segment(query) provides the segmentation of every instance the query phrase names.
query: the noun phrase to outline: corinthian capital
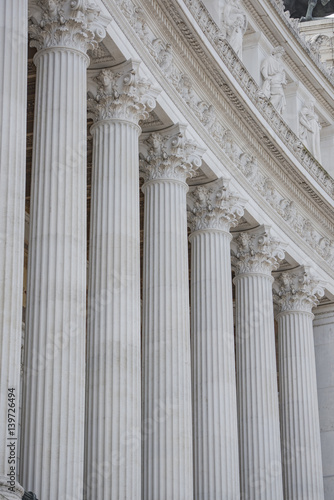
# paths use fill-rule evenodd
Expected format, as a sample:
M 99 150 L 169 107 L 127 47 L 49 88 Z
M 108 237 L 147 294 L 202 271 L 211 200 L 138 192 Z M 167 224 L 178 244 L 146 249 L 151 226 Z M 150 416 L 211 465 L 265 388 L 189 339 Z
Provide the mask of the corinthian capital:
M 233 256 L 233 262 L 236 268 L 236 274 L 257 274 L 255 273 L 265 274 L 270 276 L 272 271 L 277 270 L 281 261 L 284 257 L 284 247 L 286 246 L 270 235 L 270 227 L 262 225 L 256 229 L 240 233 L 233 238 L 236 245 L 236 250 Z
M 65 47 L 79 50 L 86 53 L 88 49 L 94 49 L 101 40 L 105 37 L 106 33 L 105 29 L 110 20 L 100 15 L 100 10 L 97 5 L 93 0 L 30 0 L 29 7 L 29 18 L 30 20 L 29 33 L 32 39 L 31 45 L 36 47 L 38 50 L 56 47 Z
M 218 180 L 205 185 L 192 188 L 188 196 L 188 219 L 192 232 L 207 229 L 217 229 L 229 232 L 230 228 L 236 226 L 240 218 L 244 213 L 243 207 L 245 203 L 237 193 L 232 192 L 229 188 L 229 182 L 223 179 Z
M 189 178 L 194 177 L 202 162 L 201 158 L 204 150 L 197 145 L 194 141 L 187 139 L 185 131 L 186 127 L 182 125 L 176 125 L 166 130 L 142 135 L 140 145 L 140 166 L 141 172 L 146 182 L 151 180 L 166 179 L 180 180 L 184 182 Z
M 148 80 L 139 77 L 139 62 L 130 61 L 110 68 L 90 72 L 88 80 L 89 91 L 88 94 L 88 110 L 92 116 L 95 122 L 103 120 L 122 119 L 133 123 L 138 124 L 139 120 L 144 120 L 149 117 L 149 112 L 156 107 L 156 97 L 159 95 L 160 91 L 152 86 Z
M 292 271 L 281 273 L 274 283 L 274 294 L 279 308 L 279 312 L 306 312 L 311 313 L 313 308 L 318 304 L 320 298 L 324 296 L 324 288 L 322 282 L 314 277 L 313 273 L 310 267 L 306 266 L 300 266 L 300 267 Z

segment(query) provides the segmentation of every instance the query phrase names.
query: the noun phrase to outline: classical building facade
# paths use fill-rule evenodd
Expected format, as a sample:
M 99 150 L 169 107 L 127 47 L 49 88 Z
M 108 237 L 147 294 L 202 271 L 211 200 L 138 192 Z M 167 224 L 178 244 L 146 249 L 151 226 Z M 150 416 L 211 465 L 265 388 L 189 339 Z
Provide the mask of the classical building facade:
M 334 85 L 331 20 L 301 23 L 284 11 L 284 0 L 0 0 L 0 438 L 0 498 L 12 500 L 24 497 L 54 500 L 330 500 L 334 498 Z

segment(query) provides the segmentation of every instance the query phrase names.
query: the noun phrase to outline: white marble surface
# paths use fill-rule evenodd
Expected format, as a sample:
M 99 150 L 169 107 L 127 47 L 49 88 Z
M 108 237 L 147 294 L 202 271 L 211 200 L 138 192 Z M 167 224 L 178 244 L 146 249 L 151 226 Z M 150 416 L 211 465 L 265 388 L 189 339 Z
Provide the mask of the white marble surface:
M 191 340 L 192 362 L 194 473 L 194 499 L 199 500 L 240 500 L 240 495 L 235 364 L 232 292 L 230 246 L 231 237 L 230 228 L 235 226 L 243 213 L 242 202 L 237 195 L 228 189 L 228 183 L 221 179 L 204 187 L 194 188 L 188 196 L 188 220 L 191 227 Z
M 21 335 L 22 312 L 25 200 L 25 157 L 26 135 L 26 96 L 27 76 L 26 72 L 28 39 L 27 34 L 27 13 L 28 4 L 27 0 L 3 0 L 0 5 L 0 174 L 0 341 L 0 497 L 10 500 L 22 497 L 22 488 L 14 481 L 17 470 L 17 459 L 19 451 L 16 440 L 12 450 L 14 455 L 10 457 L 8 448 L 10 432 L 14 432 L 13 437 L 17 438 L 19 419 Z M 8 388 L 15 388 L 15 412 L 8 413 Z M 12 473 L 11 484 L 7 483 L 8 473 Z M 9 415 L 12 420 L 8 420 Z
M 27 315 L 26 319 L 24 415 L 22 430 L 22 483 L 27 491 L 33 491 L 39 499 L 82 498 L 84 451 L 85 358 L 86 336 L 86 263 L 87 191 L 86 170 L 87 160 L 86 137 L 86 81 L 89 59 L 86 53 L 88 49 L 94 47 L 105 33 L 103 25 L 98 23 L 98 11 L 94 5 L 66 0 L 61 11 L 52 1 L 45 5 L 32 1 L 30 13 L 33 19 L 29 29 L 33 44 L 38 50 L 33 60 L 37 66 L 32 177 L 31 186 L 30 229 L 27 295 Z
M 278 269 L 280 259 L 284 256 L 281 244 L 271 236 L 269 228 L 262 226 L 252 231 L 240 233 L 235 240 L 237 247 L 235 259 L 236 275 L 234 281 L 236 289 L 236 342 L 238 417 L 239 423 L 239 443 L 241 486 L 241 497 L 247 500 L 283 500 L 281 456 L 275 343 L 271 271 Z
M 142 498 L 149 500 L 193 500 L 193 457 L 191 388 L 188 262 L 186 195 L 188 189 L 186 179 L 194 175 L 201 162 L 194 144 L 186 138 L 184 127 L 176 126 L 163 132 L 143 137 L 140 146 L 142 155 L 141 166 L 145 181 L 142 189 L 145 197 L 144 218 L 143 293 L 143 354 L 142 361 L 143 395 L 142 429 L 143 449 L 143 481 Z
M 141 378 L 140 279 L 139 176 L 138 138 L 140 133 L 139 120 L 147 117 L 149 112 L 155 105 L 155 93 L 150 84 L 139 76 L 139 65 L 131 62 L 90 75 L 89 86 L 93 93 L 88 102 L 90 112 L 94 114 L 95 122 L 91 130 L 93 137 L 93 173 L 92 180 L 88 317 L 87 390 L 87 422 L 84 490 L 84 498 L 103 498 L 141 500 Z M 121 97 L 115 98 L 116 91 Z
M 334 312 L 333 305 L 319 307 L 315 310 L 314 329 L 314 336 L 318 394 L 319 412 L 321 435 L 321 443 L 324 481 L 325 500 L 331 500 L 334 495 L 334 390 Z

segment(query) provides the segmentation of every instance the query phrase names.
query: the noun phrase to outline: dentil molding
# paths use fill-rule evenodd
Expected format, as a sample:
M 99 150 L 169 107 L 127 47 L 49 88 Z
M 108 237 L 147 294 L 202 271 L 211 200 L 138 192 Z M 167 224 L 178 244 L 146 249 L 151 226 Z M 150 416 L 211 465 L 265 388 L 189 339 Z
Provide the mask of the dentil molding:
M 216 143 L 232 161 L 256 190 L 305 242 L 310 246 L 330 265 L 334 262 L 334 241 L 318 231 L 310 220 L 300 213 L 295 202 L 281 195 L 271 178 L 260 170 L 256 157 L 251 156 L 238 145 L 231 131 L 224 126 L 211 103 L 203 100 L 196 92 L 191 77 L 179 68 L 174 57 L 172 45 L 153 32 L 141 7 L 136 5 L 130 0 L 117 0 L 117 4 L 137 35 L 156 62 L 168 80 L 173 86 Z M 225 39 L 219 37 L 220 30 L 200 0 L 184 0 L 200 26 L 234 76 L 258 108 L 264 112 L 272 127 L 281 133 L 286 131 L 285 141 L 307 169 L 325 190 L 332 196 L 334 192 L 334 181 L 319 165 L 285 123 L 269 101 L 262 97 L 258 87 Z M 333 225 L 330 218 L 334 212 L 329 205 L 325 204 L 312 188 L 296 170 L 291 172 L 291 163 L 285 167 L 290 168 L 289 175 L 294 175 L 296 183 L 311 195 L 317 206 L 328 212 L 328 218 L 317 216 L 319 223 L 333 234 Z M 172 2 L 168 2 L 167 8 L 180 28 L 188 39 L 190 44 L 197 47 L 194 36 L 181 18 L 176 19 L 178 14 Z M 282 155 L 273 145 L 268 137 L 262 137 L 261 142 L 267 144 L 282 167 L 287 162 Z M 232 89 L 222 89 L 228 93 L 231 102 L 236 102 Z

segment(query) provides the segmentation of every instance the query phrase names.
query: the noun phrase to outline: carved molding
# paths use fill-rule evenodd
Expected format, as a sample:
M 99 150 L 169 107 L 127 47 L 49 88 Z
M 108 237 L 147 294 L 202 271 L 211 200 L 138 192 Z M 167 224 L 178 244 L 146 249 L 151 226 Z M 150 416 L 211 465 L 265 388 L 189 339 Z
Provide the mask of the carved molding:
M 140 137 L 140 170 L 145 182 L 156 180 L 164 180 L 169 179 L 184 182 L 189 178 L 196 176 L 197 171 L 202 162 L 201 159 L 204 150 L 198 147 L 194 141 L 187 139 L 186 134 L 186 126 L 178 125 L 163 131 L 144 134 Z
M 237 59 L 227 40 L 223 36 L 219 28 L 211 17 L 201 0 L 183 0 L 194 16 L 199 25 L 233 75 L 238 81 L 249 98 L 268 122 L 269 126 L 273 129 L 297 159 L 330 196 L 334 198 L 334 181 L 321 166 L 303 145 L 301 141 L 285 122 L 279 113 L 268 99 L 263 97 L 263 93 L 254 80 L 249 74 L 241 61 Z
M 222 179 L 206 184 L 192 188 L 188 196 L 188 222 L 192 232 L 200 230 L 215 229 L 222 230 L 228 233 L 231 228 L 236 226 L 239 220 L 244 214 L 244 208 L 245 201 L 236 193 L 230 190 L 228 181 Z
M 31 0 L 29 7 L 29 34 L 32 39 L 31 46 L 35 47 L 39 50 L 58 47 L 64 47 L 79 50 L 86 54 L 89 49 L 95 49 L 100 41 L 106 36 L 106 26 L 108 22 L 105 18 L 100 15 L 100 10 L 95 2 L 91 0 Z
M 298 19 L 291 18 L 289 11 L 283 10 L 285 9 L 283 0 L 268 0 L 272 5 L 282 20 L 289 30 L 294 36 L 298 41 L 302 48 L 306 51 L 308 55 L 313 61 L 326 78 L 330 81 L 331 84 L 334 84 L 334 76 L 331 72 L 329 68 L 325 64 L 321 62 L 319 52 L 321 43 L 323 40 L 318 39 L 316 44 L 311 40 L 308 41 L 300 34 L 299 29 L 300 24 Z
M 311 269 L 307 266 L 300 266 L 297 270 L 284 272 L 279 275 L 274 284 L 274 296 L 280 312 L 305 312 L 312 313 L 312 308 L 317 305 L 319 301 L 324 295 L 324 288 L 321 282 L 314 277 Z
M 103 120 L 110 120 L 119 119 L 129 121 L 137 125 L 140 120 L 148 119 L 150 111 L 156 107 L 156 98 L 160 92 L 157 88 L 153 87 L 149 80 L 139 77 L 139 63 L 128 61 L 127 63 L 100 70 L 96 75 L 96 71 L 89 72 L 89 88 L 87 104 L 89 112 L 95 122 Z
M 211 103 L 202 100 L 195 91 L 190 77 L 178 68 L 173 56 L 173 49 L 168 42 L 158 38 L 147 24 L 143 10 L 130 0 L 115 0 L 137 35 L 158 64 L 170 83 L 172 84 L 189 108 L 199 120 L 211 137 L 247 179 L 252 186 L 308 245 L 313 249 L 331 266 L 334 262 L 334 241 L 319 233 L 308 219 L 301 215 L 295 202 L 281 195 L 276 188 L 271 178 L 261 172 L 257 163 L 257 159 L 241 149 L 236 142 L 231 131 L 225 128 Z M 200 0 L 183 0 L 203 31 L 250 99 L 267 119 L 271 126 L 306 169 L 333 198 L 334 192 L 334 181 L 309 153 L 300 140 L 285 123 L 268 99 L 263 98 L 261 90 L 249 74 L 228 43 L 222 36 L 222 32 Z M 194 35 L 180 17 L 173 3 L 160 0 L 194 49 L 198 51 Z M 294 170 L 292 174 L 298 184 L 315 199 L 319 199 L 318 206 L 323 206 L 330 217 L 326 206 L 309 184 L 305 182 L 298 172 Z M 269 137 L 263 137 L 262 142 L 278 160 L 281 166 L 287 163 L 285 159 L 272 143 Z M 237 99 L 232 90 L 224 82 L 221 87 L 233 104 Z M 330 220 L 316 215 L 319 222 L 333 232 Z M 248 112 L 242 107 L 239 112 L 245 116 Z M 203 60 L 207 59 L 203 53 Z
M 275 238 L 270 233 L 270 227 L 262 225 L 256 229 L 235 234 L 234 239 L 237 250 L 233 252 L 232 262 L 235 266 L 236 276 L 247 274 L 263 274 L 271 276 L 272 271 L 276 271 L 284 257 L 284 249 L 285 245 Z

